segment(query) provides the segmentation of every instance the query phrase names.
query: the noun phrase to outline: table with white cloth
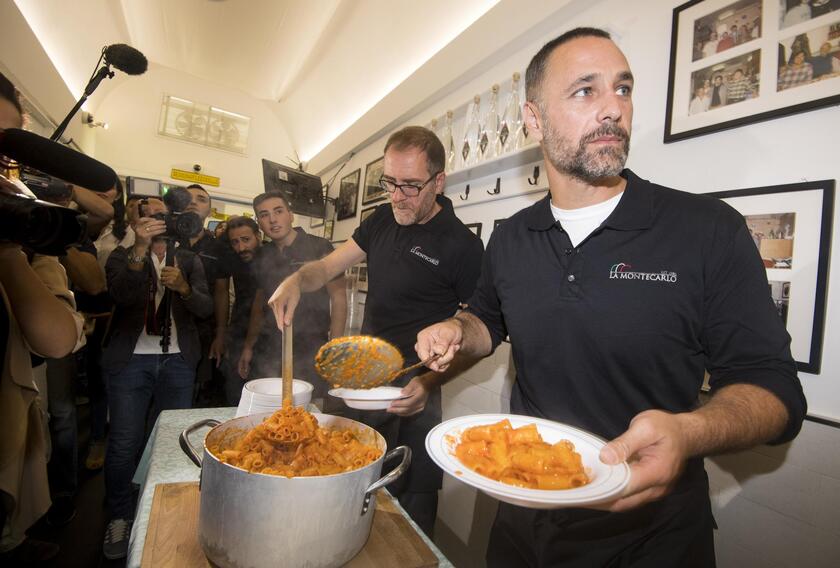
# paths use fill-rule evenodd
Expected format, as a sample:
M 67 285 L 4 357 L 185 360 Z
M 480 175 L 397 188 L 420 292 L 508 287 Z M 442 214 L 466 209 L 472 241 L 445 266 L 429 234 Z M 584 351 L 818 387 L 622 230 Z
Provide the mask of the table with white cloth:
M 200 469 L 184 454 L 179 445 L 179 435 L 186 428 L 204 419 L 216 419 L 224 421 L 234 418 L 237 408 L 212 408 L 162 411 L 153 428 L 134 476 L 134 482 L 140 486 L 140 496 L 130 539 L 127 563 L 128 568 L 140 568 L 155 488 L 160 483 L 199 481 Z M 418 534 L 438 558 L 441 567 L 449 567 L 453 566 L 442 554 L 436 546 L 410 518 L 395 500 L 396 506 Z M 317 412 L 317 408 L 312 406 L 311 410 Z

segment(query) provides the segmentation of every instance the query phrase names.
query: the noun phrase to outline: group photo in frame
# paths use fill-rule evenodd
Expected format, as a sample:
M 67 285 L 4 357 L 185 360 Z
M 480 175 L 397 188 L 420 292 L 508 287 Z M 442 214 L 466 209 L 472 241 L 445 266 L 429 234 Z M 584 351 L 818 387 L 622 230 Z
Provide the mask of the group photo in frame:
M 840 103 L 840 0 L 693 0 L 674 9 L 673 17 L 664 139 L 667 143 Z
M 821 180 L 811 182 L 715 192 L 706 194 L 724 200 L 743 215 L 748 229 L 761 257 L 767 272 L 768 288 L 779 315 L 791 337 L 791 351 L 800 371 L 815 374 L 820 373 L 824 328 L 835 187 L 835 180 Z
M 335 203 L 336 216 L 336 220 L 340 221 L 349 218 L 355 217 L 357 209 L 360 177 L 361 173 L 361 169 L 356 169 L 355 171 L 341 178 L 339 185 L 339 193 Z
M 384 156 L 371 162 L 366 165 L 364 180 L 364 188 L 362 200 L 362 205 L 366 205 L 381 200 L 385 198 L 385 191 L 381 186 L 379 181 L 383 174 L 384 170 Z

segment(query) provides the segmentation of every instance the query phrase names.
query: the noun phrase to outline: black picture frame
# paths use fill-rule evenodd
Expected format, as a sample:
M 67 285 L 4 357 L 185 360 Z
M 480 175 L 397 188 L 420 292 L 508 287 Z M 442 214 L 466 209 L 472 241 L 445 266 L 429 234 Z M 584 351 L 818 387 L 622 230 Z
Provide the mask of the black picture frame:
M 828 277 L 834 205 L 835 180 L 818 180 L 818 181 L 714 192 L 706 194 L 722 199 L 743 214 L 760 251 L 774 249 L 780 239 L 791 238 L 790 258 L 772 262 L 773 266 L 768 266 L 768 259 L 763 259 L 768 272 L 768 284 L 773 295 L 774 283 L 782 284 L 782 302 L 773 297 L 791 335 L 791 349 L 799 371 L 820 375 L 828 284 Z M 796 215 L 796 220 L 789 223 L 794 227 L 777 228 L 779 238 L 773 239 L 772 228 L 767 248 L 763 247 L 763 235 L 756 235 L 750 221 L 764 218 L 768 223 L 774 218 L 781 218 L 786 215 Z
M 364 208 L 361 210 L 360 217 L 360 223 L 362 222 L 376 210 L 377 206 L 371 206 L 373 207 Z
M 341 178 L 339 185 L 339 193 L 335 203 L 336 219 L 339 221 L 350 218 L 355 217 L 357 211 L 359 186 L 361 171 L 359 167 L 355 171 Z
M 379 181 L 384 171 L 384 156 L 383 156 L 365 165 L 364 189 L 362 199 L 362 205 L 377 202 L 385 199 L 385 190 L 380 186 Z
M 478 222 L 474 223 L 468 223 L 464 225 L 473 232 L 477 237 L 481 238 L 482 224 L 483 223 Z
M 808 24 L 786 25 L 784 11 L 777 0 L 732 0 L 726 3 L 714 0 L 693 0 L 676 7 L 673 12 L 664 137 L 664 142 L 669 143 L 829 106 L 840 103 L 840 44 L 830 36 L 840 30 L 840 4 L 832 0 L 826 12 L 811 17 Z M 722 47 L 724 36 L 716 31 L 726 30 L 731 18 L 739 17 L 747 12 L 745 21 L 751 25 L 746 33 L 732 34 L 733 40 Z M 817 76 L 813 63 L 823 55 L 816 53 L 824 37 L 830 38 L 831 49 Z M 793 62 L 794 49 L 809 43 L 812 51 L 803 67 Z M 810 79 L 804 71 L 809 64 L 812 71 Z M 824 73 L 826 61 L 833 71 Z M 737 94 L 737 98 L 728 96 L 729 91 Z

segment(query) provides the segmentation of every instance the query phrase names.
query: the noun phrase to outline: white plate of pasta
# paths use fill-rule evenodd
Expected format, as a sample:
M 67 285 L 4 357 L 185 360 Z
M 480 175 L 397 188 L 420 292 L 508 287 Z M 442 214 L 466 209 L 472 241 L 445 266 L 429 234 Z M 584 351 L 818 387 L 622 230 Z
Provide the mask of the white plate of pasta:
M 453 477 L 502 501 L 523 507 L 545 509 L 588 506 L 611 501 L 619 497 L 629 481 L 630 471 L 626 463 L 613 466 L 603 464 L 599 458 L 600 449 L 606 444 L 603 439 L 578 428 L 535 417 L 504 414 L 479 414 L 450 419 L 433 428 L 426 437 L 426 449 L 436 464 Z M 506 443 L 492 444 L 502 434 Z M 502 482 L 492 477 L 507 480 Z

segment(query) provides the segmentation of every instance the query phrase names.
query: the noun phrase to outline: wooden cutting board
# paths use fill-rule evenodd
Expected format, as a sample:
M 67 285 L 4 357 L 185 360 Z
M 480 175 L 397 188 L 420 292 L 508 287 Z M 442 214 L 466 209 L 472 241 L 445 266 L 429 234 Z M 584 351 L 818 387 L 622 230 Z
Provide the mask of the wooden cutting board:
M 142 559 L 142 567 L 157 568 L 199 568 L 211 567 L 200 546 L 197 538 L 199 503 L 198 482 L 158 484 L 155 489 Z M 383 491 L 378 491 L 376 501 L 376 507 L 370 536 L 364 548 L 344 567 L 349 568 L 429 568 L 438 566 L 438 559 L 396 507 L 393 498 Z

